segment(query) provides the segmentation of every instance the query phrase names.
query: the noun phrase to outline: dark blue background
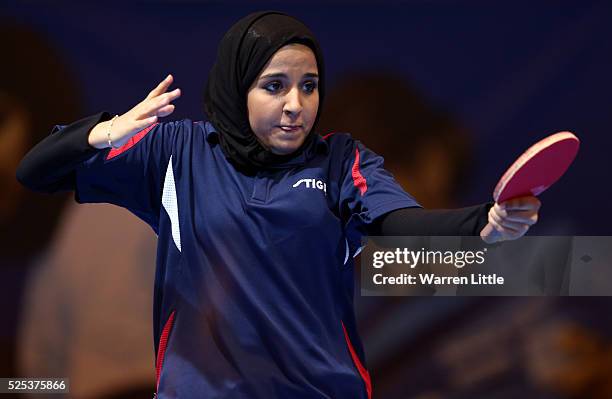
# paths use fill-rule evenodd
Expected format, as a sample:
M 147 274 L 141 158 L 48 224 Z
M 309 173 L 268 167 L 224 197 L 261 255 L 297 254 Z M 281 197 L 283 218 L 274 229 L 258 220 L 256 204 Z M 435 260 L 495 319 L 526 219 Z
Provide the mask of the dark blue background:
M 1 13 L 15 20 L 26 22 L 45 34 L 56 46 L 74 70 L 83 88 L 86 113 L 93 113 L 103 109 L 121 113 L 137 102 L 169 72 L 174 73 L 176 85 L 184 91 L 172 119 L 202 119 L 201 94 L 219 39 L 231 24 L 249 12 L 264 9 L 285 11 L 305 21 L 319 38 L 324 50 L 330 86 L 342 74 L 352 70 L 380 68 L 400 73 L 411 80 L 434 101 L 457 115 L 475 137 L 477 160 L 461 203 L 469 204 L 488 200 L 499 176 L 524 149 L 540 138 L 560 130 L 572 130 L 581 138 L 582 146 L 576 162 L 562 180 L 542 196 L 541 223 L 533 229 L 533 234 L 611 234 L 607 211 L 611 166 L 609 127 L 611 122 L 612 62 L 612 2 L 515 2 L 507 5 L 478 2 L 463 3 L 451 1 L 377 2 L 242 2 L 112 2 L 81 4 L 32 3 L 5 5 Z M 62 93 L 40 93 L 60 97 Z
M 46 36 L 72 68 L 82 88 L 86 114 L 106 110 L 121 114 L 138 102 L 169 72 L 184 92 L 171 119 L 201 119 L 202 88 L 214 59 L 217 43 L 231 24 L 249 12 L 265 9 L 282 10 L 305 21 L 318 37 L 325 53 L 330 87 L 344 74 L 354 70 L 382 69 L 401 74 L 416 84 L 430 99 L 455 114 L 474 137 L 476 161 L 461 200 L 464 205 L 487 201 L 502 171 L 529 145 L 547 135 L 562 130 L 573 130 L 583 141 L 575 163 L 561 181 L 542 195 L 541 221 L 529 233 L 538 234 L 612 235 L 608 210 L 612 164 L 609 129 L 612 122 L 612 2 L 567 1 L 515 2 L 508 4 L 486 1 L 460 2 L 448 0 L 356 2 L 334 0 L 263 3 L 242 1 L 218 3 L 202 1 L 156 2 L 105 1 L 83 4 L 40 2 L 0 4 L 0 16 L 26 23 Z M 547 302 L 538 298 L 483 298 L 398 298 L 393 302 L 358 297 L 364 338 L 378 397 L 397 398 L 445 384 L 447 373 L 439 370 L 432 354 L 458 329 L 468 336 L 497 328 L 512 330 L 516 317 L 535 308 L 541 318 L 574 313 L 608 324 L 609 302 L 606 298 L 574 298 Z M 525 372 L 516 367 L 517 374 L 493 380 L 492 386 L 474 386 L 476 392 L 493 391 L 500 397 L 526 397 Z M 522 354 L 518 338 L 528 336 L 531 331 L 529 326 L 493 344 L 482 343 L 482 355 L 488 358 L 495 346 L 512 348 L 508 351 L 518 359 Z M 13 326 L 15 313 L 11 287 L 19 287 L 13 275 L 3 274 L 5 299 L 0 302 L 12 308 L 3 312 L 6 326 Z M 62 93 L 39 93 L 60 100 Z M 3 337 L 12 337 L 13 331 L 7 327 Z M 473 394 L 455 397 L 491 397 Z M 479 361 L 464 366 L 479 366 Z

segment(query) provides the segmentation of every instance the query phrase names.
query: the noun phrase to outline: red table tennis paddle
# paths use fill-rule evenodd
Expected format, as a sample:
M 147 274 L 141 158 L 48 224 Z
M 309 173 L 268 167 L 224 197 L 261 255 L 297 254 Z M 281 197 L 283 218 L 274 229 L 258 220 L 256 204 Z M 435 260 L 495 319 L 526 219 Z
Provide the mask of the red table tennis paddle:
M 528 149 L 512 164 L 500 179 L 493 192 L 493 198 L 495 202 L 500 203 L 515 198 L 526 196 L 538 196 L 559 179 L 566 171 L 574 159 L 579 149 L 579 140 L 573 133 L 565 131 L 554 134 L 539 141 Z M 500 233 L 487 223 L 480 236 L 488 243 L 495 242 L 501 237 Z

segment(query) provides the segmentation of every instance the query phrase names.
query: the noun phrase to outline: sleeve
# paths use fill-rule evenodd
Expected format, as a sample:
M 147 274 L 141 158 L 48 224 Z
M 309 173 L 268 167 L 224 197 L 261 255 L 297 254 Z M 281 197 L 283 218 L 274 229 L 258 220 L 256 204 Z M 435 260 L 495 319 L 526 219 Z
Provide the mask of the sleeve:
M 174 145 L 176 122 L 153 124 L 135 135 L 123 146 L 118 149 L 106 149 L 98 152 L 90 158 L 78 165 L 75 171 L 75 200 L 79 203 L 111 203 L 127 209 L 149 224 L 157 234 L 164 178 Z
M 78 165 L 101 150 L 91 147 L 88 143 L 88 135 L 92 128 L 100 122 L 110 119 L 110 114 L 103 112 L 92 116 L 84 118 L 67 126 L 55 126 L 50 135 L 37 144 L 27 153 L 18 166 L 16 173 L 17 180 L 23 185 L 33 191 L 44 193 L 54 193 L 60 191 L 70 191 L 75 189 L 75 170 Z
M 345 230 L 350 246 L 361 246 L 361 237 L 366 234 L 367 228 L 380 216 L 397 209 L 406 208 L 420 207 L 417 201 L 398 184 L 391 173 L 384 168 L 384 159 L 366 147 L 358 141 L 352 139 L 347 134 L 344 148 L 343 165 L 343 176 L 340 191 L 340 209 L 342 218 L 345 222 Z
M 436 209 L 432 210 L 418 209 L 400 209 L 392 211 L 382 216 L 368 228 L 369 235 L 384 236 L 478 236 L 480 232 L 488 222 L 488 211 L 494 204 L 491 202 L 469 207 L 454 209 Z
M 79 203 L 109 203 L 124 207 L 146 222 L 157 232 L 163 181 L 168 163 L 173 150 L 176 128 L 180 122 L 160 123 L 149 126 L 135 135 L 122 148 L 97 150 L 88 145 L 87 140 L 89 132 L 99 121 L 109 119 L 109 113 L 102 113 L 67 126 L 56 126 L 51 135 L 32 149 L 21 162 L 16 176 L 24 185 L 37 191 L 50 192 L 66 190 L 75 190 L 75 200 Z

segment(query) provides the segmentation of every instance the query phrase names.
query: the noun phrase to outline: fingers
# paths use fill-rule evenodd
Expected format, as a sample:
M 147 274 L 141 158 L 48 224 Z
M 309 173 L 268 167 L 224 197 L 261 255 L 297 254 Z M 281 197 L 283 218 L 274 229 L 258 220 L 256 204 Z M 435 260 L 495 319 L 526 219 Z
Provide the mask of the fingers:
M 506 215 L 505 220 L 511 222 L 515 222 L 524 224 L 533 225 L 537 223 L 539 217 L 537 211 L 511 211 L 510 212 L 506 211 Z
M 154 115 L 154 116 L 136 121 L 135 123 L 134 130 L 139 131 L 146 128 L 151 125 L 157 122 L 158 120 L 158 116 Z
M 157 110 L 157 116 L 162 117 L 168 116 L 169 115 L 174 111 L 175 107 L 173 104 L 171 104 L 164 106 Z
M 480 236 L 485 243 L 490 244 L 500 241 L 502 238 L 501 233 L 500 233 L 496 230 L 494 226 L 489 223 L 480 231 Z
M 150 99 L 165 93 L 172 83 L 173 81 L 173 77 L 170 73 L 164 80 L 159 83 L 157 87 L 152 90 L 147 96 L 146 99 Z
M 167 116 L 174 112 L 175 106 L 170 103 L 180 97 L 182 91 L 178 88 L 169 92 L 165 92 L 173 82 L 173 75 L 168 75 L 157 87 L 150 92 L 146 99 L 124 114 L 115 122 L 116 130 L 121 133 L 119 137 L 127 137 L 157 122 L 159 118 Z
M 163 108 L 170 104 L 170 103 L 181 96 L 181 92 L 178 88 L 172 91 L 162 94 L 154 98 L 150 99 L 143 104 L 142 116 L 148 116 L 156 114 L 159 115 L 159 111 Z
M 500 206 L 502 208 L 510 211 L 514 211 L 533 210 L 537 211 L 541 208 L 541 203 L 537 197 L 533 196 L 526 196 L 512 199 L 501 203 Z
M 541 202 L 536 198 L 532 196 L 527 196 L 506 201 L 500 204 L 495 203 L 493 207 L 489 210 L 488 219 L 489 224 L 501 235 L 501 240 L 516 239 L 523 236 L 529 229 L 533 225 L 538 221 L 538 212 L 541 206 Z
M 126 141 L 134 134 L 143 129 L 157 122 L 159 118 L 167 116 L 174 112 L 175 106 L 170 103 L 181 96 L 181 89 L 177 89 L 167 92 L 168 89 L 173 82 L 173 75 L 168 75 L 165 79 L 158 84 L 147 96 L 145 99 L 127 112 L 119 117 L 114 126 L 118 137 L 116 142 Z
M 524 222 L 520 217 L 519 220 L 510 220 L 508 216 L 507 217 L 507 212 L 503 211 L 503 214 L 494 207 L 489 211 L 489 218 L 490 222 L 495 224 L 495 225 L 507 230 L 510 232 L 519 232 L 529 227 L 530 225 Z
M 512 239 L 517 238 L 525 234 L 529 226 L 517 224 L 507 223 L 499 218 L 495 213 L 494 209 L 492 207 L 488 215 L 488 221 L 495 230 L 500 234 L 502 239 Z
M 502 225 L 507 222 L 511 223 L 526 224 L 530 226 L 535 224 L 538 220 L 538 211 L 534 209 L 530 210 L 520 211 L 504 209 L 502 206 L 496 203 L 491 209 Z

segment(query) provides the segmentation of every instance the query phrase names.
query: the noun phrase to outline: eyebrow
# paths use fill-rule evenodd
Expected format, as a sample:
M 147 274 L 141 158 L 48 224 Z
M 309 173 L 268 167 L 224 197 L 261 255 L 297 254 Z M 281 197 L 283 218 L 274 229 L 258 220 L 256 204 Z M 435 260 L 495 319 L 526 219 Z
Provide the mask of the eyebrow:
M 284 73 L 273 73 L 269 74 L 263 75 L 259 78 L 261 79 L 268 78 L 285 78 L 288 76 Z M 319 77 L 317 73 L 306 73 L 305 72 L 304 77 L 314 78 L 318 78 Z

